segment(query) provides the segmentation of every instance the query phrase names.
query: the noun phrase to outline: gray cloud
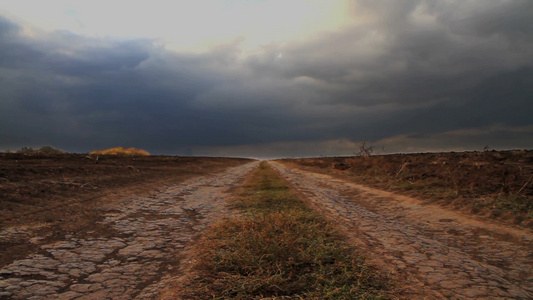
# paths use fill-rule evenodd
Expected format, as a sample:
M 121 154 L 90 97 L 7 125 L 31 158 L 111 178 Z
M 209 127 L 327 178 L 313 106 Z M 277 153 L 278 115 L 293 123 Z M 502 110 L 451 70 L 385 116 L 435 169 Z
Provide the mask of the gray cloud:
M 233 42 L 203 54 L 179 54 L 158 46 L 151 40 L 125 40 L 88 38 L 65 32 L 40 33 L 38 38 L 26 36 L 17 24 L 0 17 L 0 147 L 7 148 L 52 144 L 70 151 L 83 151 L 120 145 L 142 147 L 152 152 L 177 154 L 194 149 L 199 153 L 253 155 L 254 150 L 269 155 L 311 155 L 316 144 L 316 155 L 338 151 L 348 155 L 354 142 L 363 139 L 388 144 L 391 151 L 412 151 L 409 142 L 420 150 L 442 147 L 448 142 L 457 148 L 462 140 L 465 149 L 494 145 L 501 147 L 533 147 L 530 130 L 513 130 L 532 126 L 533 48 L 533 4 L 529 1 L 360 1 L 354 6 L 354 19 L 364 15 L 369 17 L 364 23 L 317 35 L 311 40 L 265 46 L 262 50 L 243 59 L 239 54 L 239 42 Z M 506 140 L 503 132 L 512 132 L 512 141 Z M 462 132 L 469 132 L 466 139 L 456 137 Z M 482 128 L 505 128 L 500 130 L 482 130 Z

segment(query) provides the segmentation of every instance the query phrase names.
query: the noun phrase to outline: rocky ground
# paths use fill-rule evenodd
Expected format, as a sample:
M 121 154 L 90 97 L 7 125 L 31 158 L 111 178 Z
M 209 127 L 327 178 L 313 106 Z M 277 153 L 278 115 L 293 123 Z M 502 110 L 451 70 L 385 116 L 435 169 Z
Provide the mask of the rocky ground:
M 231 212 L 227 207 L 224 199 L 230 195 L 226 193 L 232 187 L 240 185 L 257 163 L 253 162 L 216 174 L 196 177 L 148 196 L 134 197 L 124 202 L 103 208 L 104 219 L 99 222 L 109 230 L 92 235 L 89 231 L 82 236 L 68 235 L 62 240 L 47 244 L 40 245 L 34 252 L 23 259 L 14 261 L 0 269 L 0 299 L 155 299 L 166 285 L 165 281 L 178 270 L 183 250 L 187 244 L 207 226 L 223 216 L 231 216 Z M 8 228 L 0 231 L 0 239 L 13 239 L 13 236 L 24 236 L 25 232 L 24 227 Z
M 163 157 L 141 162 L 128 158 L 112 159 L 96 164 L 88 158 L 77 156 L 35 162 L 12 159 L 0 162 L 0 187 L 3 194 L 0 225 L 0 299 L 157 299 L 172 282 L 183 275 L 189 257 L 188 251 L 205 228 L 217 220 L 235 215 L 227 201 L 259 162 L 207 159 L 194 161 L 180 158 Z M 288 161 L 270 163 L 290 185 L 314 208 L 339 223 L 350 241 L 370 259 L 370 263 L 397 282 L 397 296 L 402 299 L 533 299 L 533 231 L 529 228 L 446 207 L 431 200 L 385 190 L 346 178 L 315 172 Z
M 372 188 L 326 175 L 290 168 L 280 163 L 271 164 L 306 198 L 312 206 L 339 222 L 345 229 L 348 237 L 370 257 L 374 260 L 374 264 L 400 281 L 399 288 L 399 296 L 406 299 L 470 299 L 474 298 L 491 299 L 533 299 L 533 234 L 530 230 L 510 227 L 490 220 L 479 219 L 434 205 L 427 204 L 423 201 Z
M 105 217 L 105 208 L 128 199 L 153 192 L 178 183 L 190 178 L 220 172 L 229 167 L 241 165 L 252 160 L 241 159 L 163 156 L 89 156 L 81 154 L 43 155 L 8 154 L 0 153 L 0 231 L 25 232 L 21 234 L 12 234 L 7 237 L 0 238 L 0 267 L 22 258 L 38 250 L 40 245 L 64 240 L 66 236 L 75 233 L 79 236 L 98 237 L 110 230 L 109 226 L 101 222 Z

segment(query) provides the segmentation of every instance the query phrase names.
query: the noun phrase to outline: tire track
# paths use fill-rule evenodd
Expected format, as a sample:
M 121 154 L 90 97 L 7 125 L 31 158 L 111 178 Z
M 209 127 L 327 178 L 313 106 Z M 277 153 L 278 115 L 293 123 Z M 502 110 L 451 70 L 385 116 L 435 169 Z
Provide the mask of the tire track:
M 253 162 L 213 175 L 196 177 L 147 197 L 132 198 L 123 205 L 108 210 L 102 223 L 111 226 L 113 230 L 104 236 L 81 237 L 73 235 L 62 241 L 41 246 L 37 252 L 21 260 L 16 261 L 0 269 L 0 299 L 153 299 L 158 296 L 179 265 L 183 250 L 194 238 L 213 222 L 225 216 L 231 216 L 232 212 L 224 200 L 229 196 L 226 192 L 231 188 L 241 184 L 258 163 Z
M 402 279 L 405 287 L 399 292 L 400 297 L 408 299 L 429 297 L 435 299 L 443 298 L 452 299 L 470 299 L 474 298 L 493 299 L 509 298 L 516 299 L 533 299 L 533 236 L 531 232 L 483 222 L 435 206 L 423 205 L 413 199 L 366 187 L 324 175 L 293 169 L 289 169 L 280 163 L 272 162 L 272 166 L 311 202 L 312 206 L 337 220 L 345 228 L 352 239 L 362 249 L 368 250 L 376 265 Z

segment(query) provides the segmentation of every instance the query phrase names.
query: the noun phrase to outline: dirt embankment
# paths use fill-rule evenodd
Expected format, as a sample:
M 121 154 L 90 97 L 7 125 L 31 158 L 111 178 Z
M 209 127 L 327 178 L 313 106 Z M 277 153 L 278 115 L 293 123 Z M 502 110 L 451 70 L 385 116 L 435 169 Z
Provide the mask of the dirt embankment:
M 240 165 L 251 161 L 244 159 L 184 157 L 168 156 L 108 156 L 90 157 L 79 154 L 45 155 L 0 154 L 0 229 L 7 232 L 15 232 L 10 237 L 0 239 L 0 248 L 5 250 L 0 253 L 0 266 L 22 257 L 38 248 L 39 244 L 61 240 L 65 235 L 75 232 L 96 235 L 106 232 L 107 228 L 98 222 L 103 218 L 102 207 L 133 196 L 137 196 L 160 190 L 169 185 L 178 183 L 191 177 L 219 172 L 229 167 Z M 26 233 L 18 239 L 16 232 L 21 228 Z M 40 237 L 39 241 L 32 240 L 31 236 Z
M 357 157 L 313 158 L 280 160 L 281 162 L 307 170 L 331 175 L 382 189 L 397 192 L 432 203 L 474 214 L 482 215 L 513 224 L 533 228 L 533 151 L 529 150 L 503 151 L 445 153 L 404 154 Z

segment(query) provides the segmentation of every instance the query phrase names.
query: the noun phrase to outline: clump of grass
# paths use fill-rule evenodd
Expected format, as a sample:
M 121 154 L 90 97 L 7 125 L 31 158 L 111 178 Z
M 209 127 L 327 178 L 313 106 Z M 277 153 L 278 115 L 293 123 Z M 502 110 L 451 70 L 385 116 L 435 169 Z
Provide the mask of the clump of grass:
M 29 155 L 41 154 L 48 155 L 55 155 L 62 154 L 66 153 L 56 148 L 54 148 L 50 146 L 44 146 L 39 149 L 35 150 L 31 147 L 23 147 L 20 149 L 15 152 Z M 9 150 L 5 153 L 13 153 L 13 151 Z
M 476 200 L 473 204 L 473 208 L 477 209 L 481 207 L 486 207 L 503 212 L 507 211 L 524 213 L 526 215 L 530 218 L 533 218 L 533 202 L 531 197 L 513 194 L 514 195 L 500 195 L 493 197 L 480 198 Z
M 137 155 L 148 156 L 150 155 L 147 151 L 139 149 L 133 148 L 134 147 L 130 148 L 116 147 L 115 148 L 111 148 L 103 150 L 90 152 L 89 154 L 94 155 Z
M 241 198 L 234 203 L 246 213 L 243 217 L 225 220 L 210 229 L 200 242 L 197 251 L 199 260 L 194 269 L 197 275 L 178 294 L 178 298 L 203 299 L 248 299 L 286 297 L 297 299 L 373 299 L 386 298 L 387 281 L 374 270 L 365 264 L 364 258 L 352 247 L 347 244 L 337 226 L 309 208 L 288 187 L 267 164 L 263 163 L 245 186 Z

